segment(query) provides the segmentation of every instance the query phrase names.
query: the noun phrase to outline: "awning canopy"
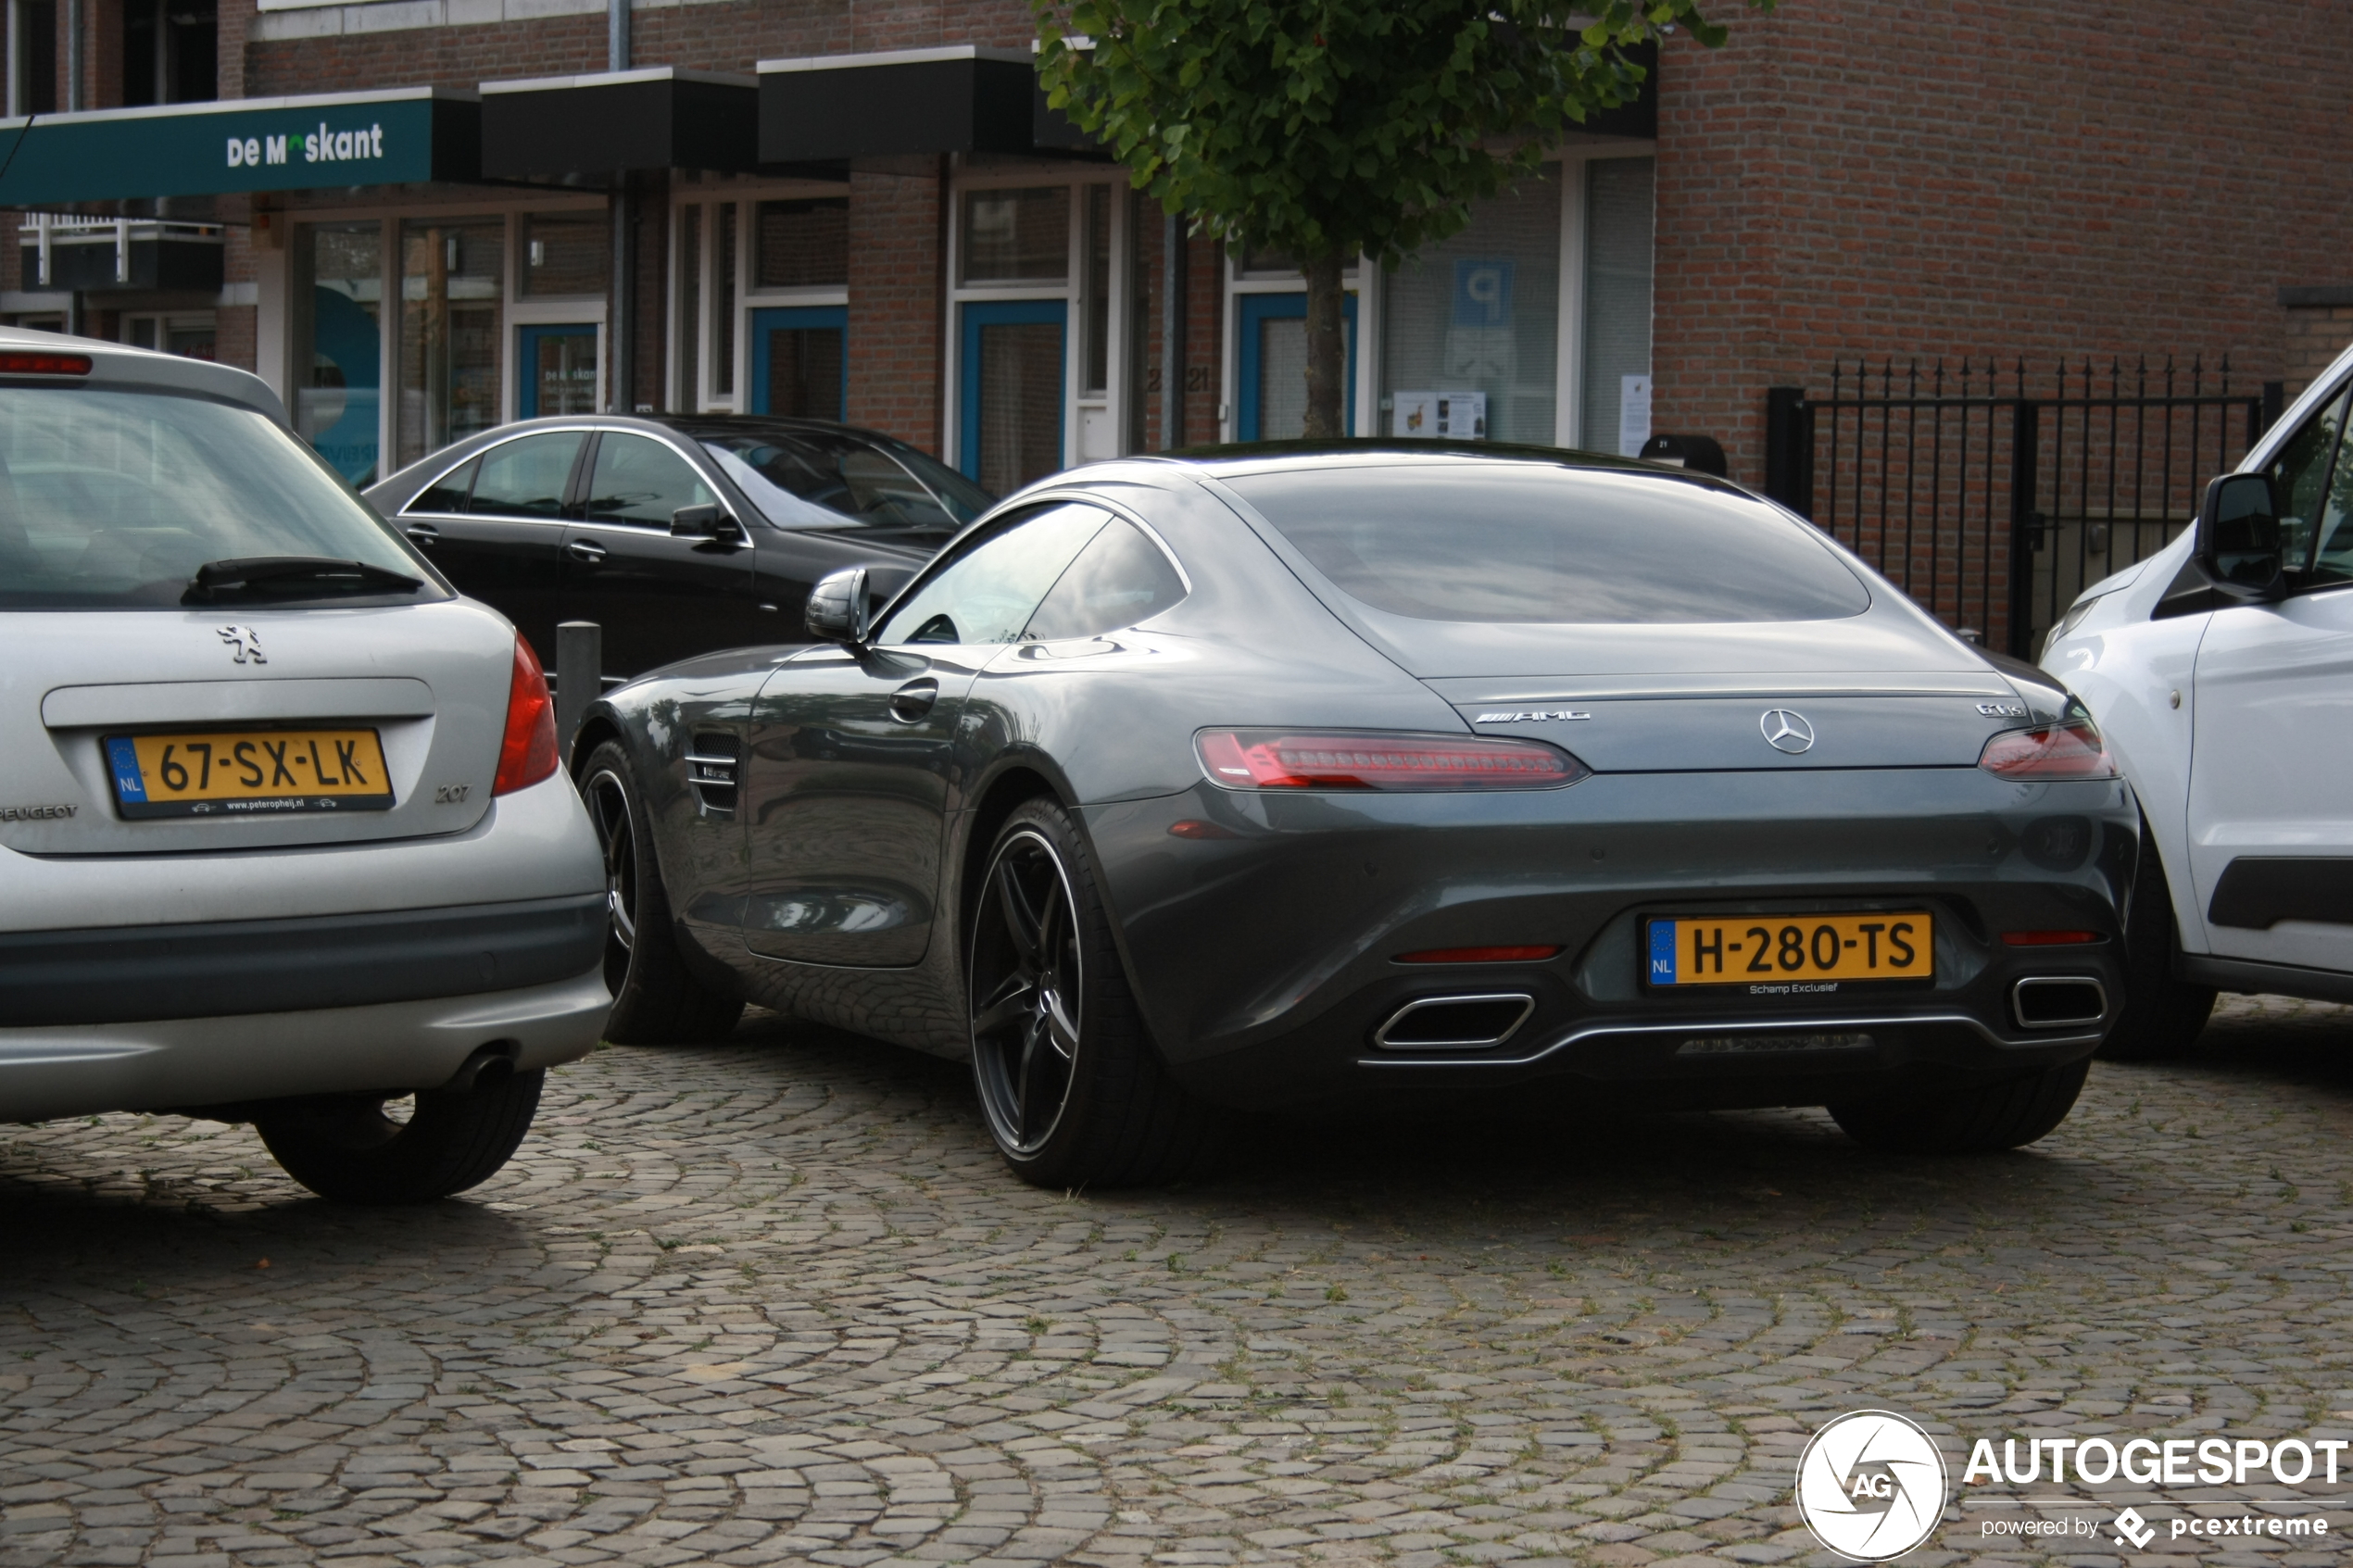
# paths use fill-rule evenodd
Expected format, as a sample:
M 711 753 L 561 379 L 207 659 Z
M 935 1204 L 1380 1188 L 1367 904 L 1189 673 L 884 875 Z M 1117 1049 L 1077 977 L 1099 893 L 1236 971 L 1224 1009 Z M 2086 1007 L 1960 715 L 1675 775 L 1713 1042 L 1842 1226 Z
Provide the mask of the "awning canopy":
M 1062 115 L 1047 107 L 1030 50 L 959 45 L 937 48 L 768 60 L 759 62 L 759 154 L 762 163 L 790 163 L 940 152 L 1052 153 L 1092 152 L 1095 146 Z
M 0 207 L 57 209 L 107 203 L 256 192 L 472 180 L 479 177 L 480 107 L 472 94 L 422 86 L 383 91 L 100 110 L 0 119 Z
M 689 169 L 745 173 L 757 168 L 758 89 L 754 78 L 664 67 L 482 84 L 482 172 L 488 177 L 529 179 L 641 169 Z

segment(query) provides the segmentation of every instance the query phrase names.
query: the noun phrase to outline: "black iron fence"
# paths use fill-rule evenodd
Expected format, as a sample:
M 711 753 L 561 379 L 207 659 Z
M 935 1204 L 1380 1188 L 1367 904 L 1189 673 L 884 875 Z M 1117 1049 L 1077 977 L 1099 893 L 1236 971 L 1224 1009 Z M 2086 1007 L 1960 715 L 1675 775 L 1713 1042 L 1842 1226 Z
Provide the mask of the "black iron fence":
M 1993 361 L 1833 365 L 1828 396 L 1783 386 L 1768 391 L 1768 491 L 1862 556 L 1948 624 L 1993 647 L 2029 657 L 2082 587 L 2163 547 L 2192 521 L 2207 479 L 2235 465 L 2281 410 L 2282 383 L 2233 394 L 2227 358 L 2218 367 L 2110 363 L 2103 390 L 2092 361 L 2032 377 L 2023 359 L 2006 369 Z

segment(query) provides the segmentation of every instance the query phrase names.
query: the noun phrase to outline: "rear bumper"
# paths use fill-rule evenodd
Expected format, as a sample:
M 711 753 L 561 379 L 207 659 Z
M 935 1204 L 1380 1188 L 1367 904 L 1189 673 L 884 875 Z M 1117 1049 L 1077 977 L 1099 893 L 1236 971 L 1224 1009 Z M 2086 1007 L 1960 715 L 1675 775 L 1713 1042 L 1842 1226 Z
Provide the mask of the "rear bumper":
M 0 1123 L 107 1111 L 179 1109 L 327 1093 L 414 1090 L 446 1084 L 474 1050 L 490 1044 L 507 1047 L 519 1069 L 545 1068 L 585 1055 L 598 1039 L 611 1003 L 598 969 L 557 983 L 468 995 L 325 1009 L 93 1024 L 0 1028 Z
M 1277 1104 L 1338 1093 L 1565 1079 L 1667 1105 L 1806 1104 L 1877 1092 L 1902 1079 L 2003 1074 L 2068 1061 L 2095 1048 L 2121 994 L 2120 911 L 2137 846 L 2138 810 L 2120 782 L 2019 785 L 1968 768 L 1735 774 L 1599 775 L 1565 791 L 1479 795 L 1245 797 L 1203 785 L 1184 795 L 1090 809 L 1086 815 L 1140 1004 L 1172 1071 L 1193 1090 L 1231 1104 Z M 1638 935 L 1643 915 L 1770 913 L 1926 908 L 1937 913 L 1934 982 L 1921 987 L 1646 989 Z M 1491 1047 L 1392 1050 L 1376 1039 L 1403 1006 L 1448 996 L 1526 997 L 1531 1005 L 1511 1034 Z M 2098 1023 L 2030 1029 L 2014 1010 L 2017 981 L 2030 977 L 2093 981 L 2110 999 Z M 1557 945 L 1557 958 L 1522 964 L 1406 965 L 1400 952 L 1491 945 Z M 2065 947 L 2009 947 L 2004 931 L 2088 929 L 2107 940 Z
M 596 894 L 505 903 L 296 919 L 0 934 L 0 1018 L 12 1026 L 109 1023 L 309 1010 L 514 990 L 571 980 L 598 966 L 605 930 L 605 897 Z

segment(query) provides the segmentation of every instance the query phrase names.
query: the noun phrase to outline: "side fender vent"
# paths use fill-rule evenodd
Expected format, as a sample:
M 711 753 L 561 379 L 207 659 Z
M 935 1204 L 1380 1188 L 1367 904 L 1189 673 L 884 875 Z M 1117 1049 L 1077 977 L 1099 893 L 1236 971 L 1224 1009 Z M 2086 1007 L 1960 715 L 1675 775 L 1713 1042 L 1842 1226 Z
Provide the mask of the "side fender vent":
M 740 741 L 736 735 L 724 732 L 696 732 L 692 738 L 692 746 L 686 759 L 689 781 L 703 816 L 733 818 L 737 803 Z

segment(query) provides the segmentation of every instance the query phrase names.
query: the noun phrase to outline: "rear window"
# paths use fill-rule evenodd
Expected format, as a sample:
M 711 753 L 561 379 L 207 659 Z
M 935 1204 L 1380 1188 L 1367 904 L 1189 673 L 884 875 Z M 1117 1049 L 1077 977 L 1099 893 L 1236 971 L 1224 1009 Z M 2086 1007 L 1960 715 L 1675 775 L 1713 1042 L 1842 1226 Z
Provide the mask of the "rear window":
M 1374 608 L 1419 620 L 1483 623 L 1632 624 L 1792 621 L 1843 618 L 1863 612 L 1871 601 L 1864 584 L 1806 525 L 1761 502 L 1665 477 L 1530 464 L 1484 463 L 1295 470 L 1226 480 L 1342 592 Z
M 0 608 L 178 608 L 199 568 L 216 561 L 289 557 L 359 562 L 425 582 L 418 596 L 440 596 L 428 573 L 366 507 L 284 432 L 259 412 L 191 396 L 84 388 L 0 386 Z
M 760 432 L 699 433 L 699 438 L 727 475 L 774 524 L 788 528 L 858 528 L 929 536 L 936 542 L 945 540 L 994 504 L 986 493 L 911 448 L 874 444 L 843 434 L 819 431 Z

